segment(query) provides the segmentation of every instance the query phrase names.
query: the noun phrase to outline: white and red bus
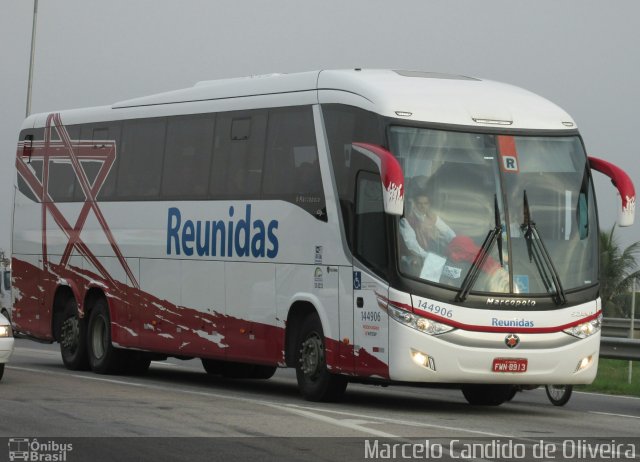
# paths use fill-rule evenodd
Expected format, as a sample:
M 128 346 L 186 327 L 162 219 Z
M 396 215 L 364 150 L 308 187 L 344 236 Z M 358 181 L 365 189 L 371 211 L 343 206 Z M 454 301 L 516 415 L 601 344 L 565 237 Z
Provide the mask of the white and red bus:
M 205 371 L 230 377 L 269 378 L 278 367 L 295 367 L 301 394 L 309 400 L 338 400 L 349 382 L 459 384 L 469 403 L 500 404 L 516 384 L 589 384 L 596 376 L 602 313 L 598 292 L 598 224 L 591 169 L 610 175 L 621 192 L 621 225 L 632 223 L 636 196 L 627 174 L 605 161 L 587 157 L 576 124 L 567 113 L 541 97 L 512 86 L 469 77 L 421 72 L 353 69 L 201 82 L 191 88 L 125 101 L 109 106 L 32 115 L 24 121 L 17 149 L 17 178 L 13 224 L 13 319 L 17 332 L 40 341 L 59 342 L 63 361 L 69 369 L 91 369 L 99 374 L 145 371 L 153 358 L 201 358 Z

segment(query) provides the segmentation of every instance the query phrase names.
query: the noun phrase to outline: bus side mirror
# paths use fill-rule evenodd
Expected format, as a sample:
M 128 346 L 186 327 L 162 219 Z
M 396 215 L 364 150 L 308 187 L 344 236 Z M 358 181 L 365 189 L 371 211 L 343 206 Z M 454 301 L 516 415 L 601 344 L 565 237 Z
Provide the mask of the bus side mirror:
M 381 146 L 365 143 L 356 142 L 352 144 L 352 149 L 360 153 L 371 160 L 377 165 L 382 183 L 384 210 L 386 214 L 402 216 L 404 208 L 404 176 L 400 165 L 396 157 L 389 151 Z
M 621 207 L 618 211 L 618 225 L 622 227 L 633 225 L 635 212 L 635 189 L 632 181 L 628 175 L 623 170 L 611 163 L 595 157 L 588 158 L 591 169 L 602 173 L 610 178 L 613 185 L 617 188 L 621 201 Z

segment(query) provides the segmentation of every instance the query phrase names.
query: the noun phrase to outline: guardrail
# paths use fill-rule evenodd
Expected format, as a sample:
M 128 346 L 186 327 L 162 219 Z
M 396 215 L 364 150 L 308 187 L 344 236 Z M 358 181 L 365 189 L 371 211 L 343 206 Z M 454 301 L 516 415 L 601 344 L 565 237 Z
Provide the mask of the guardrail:
M 599 356 L 602 358 L 640 361 L 640 340 L 634 339 L 610 337 L 601 337 L 600 350 Z
M 600 358 L 640 361 L 640 323 L 637 319 L 632 325 L 632 320 L 628 318 L 603 318 L 602 334 L 600 348 Z M 629 338 L 632 331 L 633 338 Z
M 631 326 L 631 319 L 627 318 L 605 318 L 603 320 L 602 335 L 607 337 L 628 338 Z M 634 325 L 633 338 L 640 339 L 640 321 L 636 319 Z

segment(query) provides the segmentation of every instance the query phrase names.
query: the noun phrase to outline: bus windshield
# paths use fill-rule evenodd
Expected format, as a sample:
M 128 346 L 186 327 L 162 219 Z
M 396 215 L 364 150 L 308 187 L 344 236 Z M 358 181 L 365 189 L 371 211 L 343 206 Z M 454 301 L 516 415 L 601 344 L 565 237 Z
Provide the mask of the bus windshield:
M 405 177 L 405 214 L 398 219 L 398 265 L 401 273 L 412 278 L 457 289 L 488 293 L 546 295 L 560 296 L 565 291 L 593 285 L 597 282 L 597 229 L 592 185 L 585 154 L 579 136 L 521 136 L 468 133 L 409 127 L 393 126 L 390 130 L 391 151 L 399 158 Z

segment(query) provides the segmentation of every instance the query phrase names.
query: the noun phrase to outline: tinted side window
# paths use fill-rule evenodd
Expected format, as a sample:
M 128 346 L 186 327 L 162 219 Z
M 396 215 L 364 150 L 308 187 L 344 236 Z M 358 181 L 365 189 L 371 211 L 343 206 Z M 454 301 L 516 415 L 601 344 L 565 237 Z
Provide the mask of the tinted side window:
M 113 200 L 115 196 L 116 181 L 120 157 L 119 145 L 121 134 L 121 124 L 117 122 L 107 122 L 109 123 L 89 124 L 82 126 L 81 135 L 82 142 L 78 150 L 84 159 L 80 161 L 93 190 L 97 186 L 96 200 Z M 82 190 L 75 190 L 75 200 L 80 201 L 85 198 Z M 99 175 L 107 178 L 100 178 L 100 183 L 94 184 Z M 113 158 L 113 164 L 109 166 L 109 158 Z
M 48 167 L 48 194 L 53 202 L 69 202 L 73 200 L 75 190 L 81 190 L 76 173 L 73 168 L 68 151 L 69 150 L 61 146 L 59 137 L 56 129 L 52 127 L 52 143 L 58 146 L 50 148 L 49 157 L 49 161 L 45 167 Z M 66 128 L 72 143 L 72 144 L 78 139 L 80 130 L 78 126 L 67 126 Z
M 174 118 L 168 120 L 162 186 L 162 197 L 166 199 L 202 199 L 207 196 L 211 161 L 214 131 L 214 115 L 192 117 L 191 116 Z
M 160 119 L 131 120 L 123 122 L 123 129 L 121 147 L 121 153 L 118 171 L 117 188 L 117 195 L 119 199 L 140 200 L 149 200 L 156 199 L 159 195 L 160 189 L 166 120 Z
M 282 109 L 274 109 L 269 112 L 269 116 L 263 187 L 263 199 L 280 199 L 296 204 L 315 216 L 324 217 L 323 212 L 325 205 L 317 151 L 313 115 L 311 107 L 294 107 Z
M 17 156 L 22 156 L 22 159 L 30 171 L 28 175 L 32 182 L 25 181 L 20 173 L 17 176 L 17 182 L 18 190 L 32 201 L 36 202 L 40 202 L 42 192 L 37 183 L 42 183 L 42 167 L 43 163 L 41 159 L 37 160 L 35 156 L 31 157 L 24 157 L 23 152 L 19 152 Z M 32 141 L 30 145 L 32 146 L 38 141 L 43 140 L 44 132 L 43 128 L 37 129 L 28 129 L 21 131 L 19 138 L 20 141 L 31 139 Z
M 210 194 L 215 198 L 252 199 L 260 197 L 266 125 L 266 110 L 236 112 L 222 113 L 217 115 L 210 180 Z
M 380 176 L 369 172 L 359 172 L 357 179 L 357 186 L 355 224 L 356 231 L 355 248 L 355 253 L 376 272 L 384 274 L 387 267 L 387 241 L 383 203 L 383 194 Z
M 384 125 L 383 120 L 375 114 L 354 107 L 336 104 L 322 105 L 322 107 L 332 164 L 338 191 L 345 232 L 350 247 L 353 252 L 355 209 L 355 195 L 356 175 L 359 170 L 370 168 L 370 162 L 364 161 L 363 156 L 355 156 L 351 149 L 351 142 L 364 142 L 385 146 Z

